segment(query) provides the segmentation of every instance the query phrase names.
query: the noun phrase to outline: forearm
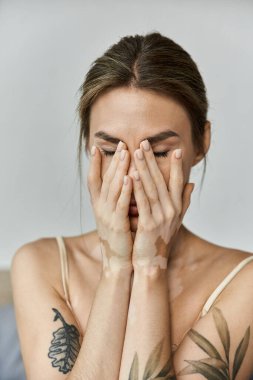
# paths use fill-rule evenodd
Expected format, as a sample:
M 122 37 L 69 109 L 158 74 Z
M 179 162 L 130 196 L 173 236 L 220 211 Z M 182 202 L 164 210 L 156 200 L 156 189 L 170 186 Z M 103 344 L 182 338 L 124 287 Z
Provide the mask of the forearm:
M 154 268 L 153 274 L 146 274 L 144 269 L 134 270 L 134 276 L 131 294 L 124 345 L 119 378 L 121 380 L 139 379 L 154 378 L 166 366 L 167 369 L 163 375 L 170 374 L 172 379 L 174 374 L 171 356 L 170 325 L 170 320 L 168 291 L 167 270 L 158 268 Z M 143 376 L 149 370 L 149 376 Z
M 106 275 L 104 270 L 97 290 L 89 317 L 88 323 L 83 342 L 78 356 L 74 366 L 70 374 L 69 379 L 79 380 L 93 380 L 97 379 L 104 380 L 118 380 L 119 373 L 126 326 L 131 288 L 131 279 L 132 269 L 123 269 L 114 273 L 108 270 Z

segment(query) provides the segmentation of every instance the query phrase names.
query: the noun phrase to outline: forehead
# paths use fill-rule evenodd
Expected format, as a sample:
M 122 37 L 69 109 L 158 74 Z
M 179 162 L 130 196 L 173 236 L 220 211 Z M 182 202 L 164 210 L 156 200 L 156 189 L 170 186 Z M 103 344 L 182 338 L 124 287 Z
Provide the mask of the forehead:
M 107 90 L 98 97 L 91 107 L 90 118 L 90 136 L 92 137 L 98 131 L 102 130 L 112 135 L 112 134 L 126 140 L 134 136 L 141 139 L 148 135 L 156 134 L 165 129 L 169 129 L 186 138 L 190 136 L 190 121 L 188 115 L 183 106 L 167 96 L 153 91 L 129 87 L 118 88 Z

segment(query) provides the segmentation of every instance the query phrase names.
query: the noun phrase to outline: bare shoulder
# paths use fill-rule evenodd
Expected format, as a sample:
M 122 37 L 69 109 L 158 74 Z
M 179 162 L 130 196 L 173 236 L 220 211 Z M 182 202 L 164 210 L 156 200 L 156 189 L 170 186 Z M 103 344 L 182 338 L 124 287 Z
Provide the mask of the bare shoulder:
M 67 305 L 60 289 L 59 284 L 59 291 L 55 285 L 60 283 L 60 275 L 59 254 L 57 254 L 57 243 L 55 238 L 41 238 L 24 244 L 17 249 L 12 260 L 11 269 L 11 276 L 15 313 L 22 357 L 28 379 L 62 379 L 64 374 L 70 371 L 73 366 L 79 352 L 82 336 L 76 318 L 74 314 Z M 71 345 L 68 346 L 67 350 L 72 360 L 58 360 L 58 352 L 63 358 L 58 337 L 59 331 L 62 331 L 62 326 L 70 325 L 74 333 L 74 346 L 76 350 L 72 351 Z
M 11 274 L 13 274 L 14 268 L 18 268 L 17 272 L 21 273 L 29 268 L 26 272 L 26 276 L 34 276 L 36 272 L 37 279 L 39 278 L 56 290 L 59 295 L 64 298 L 64 294 L 62 285 L 60 257 L 58 244 L 55 237 L 41 237 L 41 238 L 25 243 L 17 249 L 13 257 L 11 267 Z M 96 282 L 99 280 L 101 265 L 101 256 L 96 231 L 91 231 L 81 235 L 71 236 L 62 236 L 64 240 L 64 244 L 66 249 L 70 276 L 70 288 L 75 292 L 85 284 L 88 280 Z M 86 283 L 87 286 L 94 285 Z
M 251 301 L 253 294 L 253 252 L 233 248 L 229 248 L 216 245 L 216 252 L 214 257 L 213 274 L 219 273 L 218 279 L 219 277 L 218 285 L 224 281 L 224 287 L 216 299 L 213 305 L 222 304 L 228 310 L 239 306 L 238 313 L 241 306 L 244 308 L 245 312 L 251 312 L 253 316 L 253 305 Z
M 41 258 L 45 259 L 56 245 L 56 239 L 53 237 L 42 237 L 35 240 L 27 242 L 20 246 L 16 251 L 14 257 L 14 259 L 21 257 L 28 256 L 31 258 L 33 257 L 37 259 L 41 259 Z
M 18 266 L 18 272 L 21 273 L 25 270 L 26 276 L 35 276 L 40 278 L 47 283 L 54 287 L 59 284 L 60 276 L 60 266 L 57 242 L 54 237 L 42 237 L 35 240 L 27 242 L 20 246 L 16 251 L 12 259 L 11 266 L 11 277 L 14 271 Z
M 240 266 L 241 270 L 237 272 L 239 273 L 240 272 L 246 275 L 248 274 L 246 273 L 251 273 L 253 269 L 253 252 L 251 252 L 234 248 L 230 248 L 219 246 L 217 246 L 217 256 L 220 260 L 225 266 L 231 267 L 231 270 L 237 266 Z
M 221 283 L 226 284 L 221 293 L 217 296 L 215 304 L 221 300 L 228 300 L 231 298 L 232 303 L 237 297 L 246 299 L 249 297 L 249 293 L 246 289 L 250 289 L 253 285 L 253 252 L 219 245 L 208 241 L 198 237 L 198 246 L 197 255 L 202 258 L 203 256 L 203 270 L 202 272 L 203 286 L 206 286 L 207 292 L 207 296 L 211 294 Z M 225 280 L 226 276 L 229 279 Z
M 250 257 L 253 257 L 253 252 L 242 250 L 235 248 L 228 247 L 213 243 L 200 237 L 195 235 L 195 239 L 197 242 L 197 247 L 196 251 L 198 252 L 198 256 L 203 257 L 203 260 L 210 269 L 210 266 L 215 268 L 215 272 L 220 268 L 223 273 L 228 272 L 233 269 L 236 265 Z M 248 271 L 251 271 L 253 267 L 253 263 L 250 259 L 248 264 L 246 264 L 244 272 L 246 272 L 246 266 Z
M 228 259 L 230 254 L 234 263 L 232 270 L 228 273 L 233 272 L 234 275 L 229 283 L 228 291 L 224 293 L 224 298 L 231 299 L 231 302 L 236 301 L 237 299 L 250 301 L 249 296 L 252 300 L 253 290 L 253 253 L 248 251 L 241 250 L 235 249 L 227 249 Z M 253 306 L 252 302 L 249 303 L 252 304 L 252 312 L 253 310 Z

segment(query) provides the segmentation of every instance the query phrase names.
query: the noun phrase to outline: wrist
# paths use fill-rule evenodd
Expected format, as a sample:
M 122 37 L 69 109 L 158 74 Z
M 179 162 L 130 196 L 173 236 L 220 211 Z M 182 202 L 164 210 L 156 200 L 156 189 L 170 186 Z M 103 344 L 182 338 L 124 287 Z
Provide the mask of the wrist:
M 130 276 L 130 278 L 132 274 L 134 269 L 132 263 L 133 262 L 125 262 L 121 263 L 117 262 L 116 264 L 114 263 L 110 263 L 110 264 L 103 262 L 103 266 L 102 271 L 103 276 L 107 278 L 113 277 L 124 276 Z
M 162 272 L 167 271 L 168 263 L 168 257 L 165 256 L 164 253 L 162 254 L 157 253 L 155 256 L 151 257 L 138 257 L 138 255 L 133 255 L 133 267 L 137 272 L 137 270 L 145 272 L 151 272 L 149 273 L 155 272 L 156 268 L 161 270 Z
M 166 267 L 158 265 L 148 264 L 150 265 L 140 265 L 139 263 L 135 263 L 133 266 L 134 276 L 137 277 L 147 277 L 152 279 L 163 278 L 167 278 L 168 271 L 167 270 L 167 265 Z
M 110 253 L 112 252 L 105 252 L 107 253 L 102 252 L 102 261 L 103 271 L 107 271 L 109 272 L 116 273 L 120 271 L 133 271 L 133 268 L 132 259 L 127 257 L 115 256 L 117 255 Z

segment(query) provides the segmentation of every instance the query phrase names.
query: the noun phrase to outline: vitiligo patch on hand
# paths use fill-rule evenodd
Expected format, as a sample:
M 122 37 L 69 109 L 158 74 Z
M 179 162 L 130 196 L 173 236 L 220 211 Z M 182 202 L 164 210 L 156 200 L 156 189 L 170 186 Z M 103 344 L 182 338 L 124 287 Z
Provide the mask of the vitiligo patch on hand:
M 101 239 L 101 253 L 103 260 L 103 267 L 105 275 L 105 276 L 109 275 L 110 272 L 114 272 L 119 270 L 119 269 L 132 267 L 132 263 L 130 262 L 128 257 L 120 256 L 113 252 L 108 243 L 106 240 Z

